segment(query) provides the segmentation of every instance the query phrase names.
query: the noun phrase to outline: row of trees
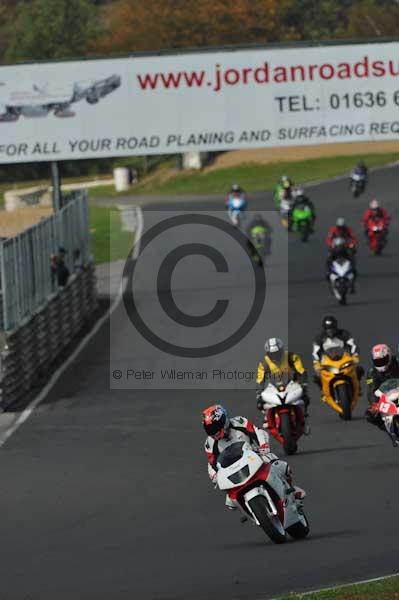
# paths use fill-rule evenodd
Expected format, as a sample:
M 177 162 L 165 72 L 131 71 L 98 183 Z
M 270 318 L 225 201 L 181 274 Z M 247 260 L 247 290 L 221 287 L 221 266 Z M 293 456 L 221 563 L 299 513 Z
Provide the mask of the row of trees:
M 0 0 L 0 63 L 105 55 L 176 48 L 292 41 L 355 38 L 374 38 L 397 35 L 399 28 L 399 0 Z M 11 180 L 48 176 L 47 164 L 22 165 L 0 166 L 0 180 Z M 109 171 L 113 164 L 110 160 L 64 162 L 62 167 L 64 174 L 73 175 Z
M 397 35 L 399 23 L 399 0 L 29 0 L 0 0 L 0 62 L 12 62 L 100 55 L 165 49 L 232 44 L 264 43 L 282 41 L 385 37 Z

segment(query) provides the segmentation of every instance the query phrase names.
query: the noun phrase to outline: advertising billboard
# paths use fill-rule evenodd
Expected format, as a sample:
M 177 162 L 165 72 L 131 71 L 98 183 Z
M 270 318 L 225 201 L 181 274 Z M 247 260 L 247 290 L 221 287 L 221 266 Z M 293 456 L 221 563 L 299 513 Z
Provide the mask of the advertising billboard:
M 399 137 L 399 42 L 390 43 L 226 50 L 150 56 L 133 56 L 125 58 L 30 64 L 0 67 L 0 163 L 7 163 L 173 153 L 188 151 L 209 151 L 245 148 L 395 139 Z

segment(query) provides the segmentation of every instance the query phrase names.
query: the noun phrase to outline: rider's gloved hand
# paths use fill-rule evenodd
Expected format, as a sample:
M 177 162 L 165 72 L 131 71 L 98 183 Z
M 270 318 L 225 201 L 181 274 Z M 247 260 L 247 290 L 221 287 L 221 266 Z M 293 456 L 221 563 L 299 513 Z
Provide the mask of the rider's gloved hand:
M 270 452 L 270 448 L 268 445 L 264 445 L 259 448 L 258 453 L 264 462 L 267 463 L 274 462 L 272 461 L 278 460 L 278 458 L 274 453 Z

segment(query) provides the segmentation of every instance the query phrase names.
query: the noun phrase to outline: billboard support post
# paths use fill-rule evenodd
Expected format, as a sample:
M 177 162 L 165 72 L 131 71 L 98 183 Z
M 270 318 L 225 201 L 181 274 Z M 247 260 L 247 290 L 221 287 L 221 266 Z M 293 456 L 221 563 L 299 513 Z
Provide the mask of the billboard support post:
M 53 202 L 53 208 L 54 212 L 58 212 L 62 206 L 61 195 L 61 191 L 59 171 L 59 166 L 57 161 L 52 161 L 51 164 L 52 186 Z

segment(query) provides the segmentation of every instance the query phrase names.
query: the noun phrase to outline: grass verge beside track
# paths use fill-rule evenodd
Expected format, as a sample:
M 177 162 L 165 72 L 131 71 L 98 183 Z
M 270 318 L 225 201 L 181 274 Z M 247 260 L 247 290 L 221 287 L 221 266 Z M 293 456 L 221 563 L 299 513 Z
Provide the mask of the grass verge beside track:
M 372 600 L 399 600 L 399 575 L 378 580 L 366 583 L 351 585 L 333 589 L 328 589 L 313 593 L 299 594 L 293 594 L 280 599 L 281 600 Z
M 114 261 L 120 259 L 126 259 L 131 248 L 133 242 L 132 238 L 133 234 L 122 229 L 122 224 L 120 212 L 114 208 L 89 205 L 89 219 L 91 239 L 91 251 L 97 264 Z
M 254 163 L 249 163 L 234 167 L 222 169 L 197 172 L 180 173 L 166 179 L 162 177 L 157 178 L 156 173 L 152 176 L 150 181 L 139 184 L 131 188 L 130 194 L 208 194 L 226 192 L 233 182 L 237 182 L 249 192 L 258 191 L 264 191 L 272 189 L 281 175 L 285 173 L 291 177 L 296 183 L 304 183 L 309 181 L 322 180 L 345 174 L 350 172 L 358 158 L 362 158 L 369 167 L 376 167 L 385 165 L 399 160 L 399 154 L 395 153 L 384 154 L 368 154 L 357 157 L 351 156 L 326 157 L 318 159 L 306 160 L 295 162 L 278 162 L 265 165 Z M 89 191 L 91 197 L 108 195 L 117 196 L 113 188 L 105 187 L 94 188 Z

